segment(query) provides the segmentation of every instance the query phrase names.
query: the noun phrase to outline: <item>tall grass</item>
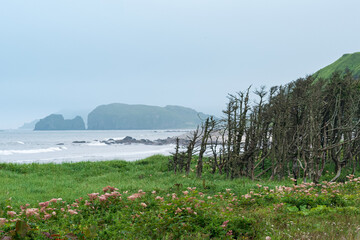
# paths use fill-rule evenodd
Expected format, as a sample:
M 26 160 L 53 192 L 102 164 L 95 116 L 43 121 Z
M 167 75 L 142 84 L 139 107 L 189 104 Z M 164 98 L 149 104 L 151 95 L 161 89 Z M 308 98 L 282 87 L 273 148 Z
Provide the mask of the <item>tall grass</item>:
M 244 194 L 257 185 L 258 181 L 251 181 L 246 178 L 231 180 L 227 179 L 225 175 L 211 174 L 205 170 L 205 173 L 202 179 L 198 179 L 192 171 L 188 177 L 183 173 L 174 174 L 173 172 L 169 172 L 167 166 L 168 158 L 164 156 L 156 155 L 143 160 L 132 162 L 128 162 L 116 160 L 112 161 L 94 162 L 65 163 L 61 164 L 0 164 L 0 201 L 4 201 L 11 198 L 14 205 L 29 203 L 31 204 L 43 201 L 56 197 L 61 197 L 67 201 L 71 201 L 88 193 L 98 191 L 104 187 L 109 185 L 117 187 L 122 191 L 135 191 L 142 189 L 145 191 L 156 190 L 162 192 L 168 192 L 172 190 L 186 189 L 186 187 L 196 187 L 204 192 L 212 194 L 231 188 L 237 194 Z M 290 180 L 285 182 L 266 182 L 267 185 L 272 186 L 283 184 L 291 184 Z
M 117 239 L 118 234 L 139 239 L 152 239 L 147 234 L 154 234 L 156 239 L 202 239 L 217 235 L 216 239 L 264 239 L 269 236 L 273 239 L 360 239 L 360 178 L 337 187 L 326 182 L 318 185 L 304 184 L 294 187 L 292 181 L 286 179 L 281 182 L 263 180 L 259 181 L 252 181 L 246 178 L 230 180 L 224 175 L 210 173 L 210 168 L 206 166 L 202 179 L 197 178 L 192 171 L 188 177 L 183 173 L 176 174 L 167 170 L 168 158 L 163 156 L 154 156 L 137 162 L 113 161 L 54 164 L 0 164 L 0 238 L 11 236 L 15 239 L 23 234 L 32 239 L 47 239 L 46 234 L 59 235 L 74 239 L 84 239 L 78 236 L 94 236 L 85 239 L 105 239 L 108 235 L 112 239 Z M 43 219 L 43 215 L 39 218 L 23 216 L 20 211 L 26 203 L 30 204 L 30 210 L 54 198 L 61 198 L 67 202 L 59 203 L 51 210 L 57 212 L 48 220 Z M 94 192 L 99 193 L 103 187 L 110 185 L 117 188 L 122 195 L 122 199 L 100 202 L 100 198 L 90 204 L 90 209 L 85 201 L 89 200 L 88 194 Z M 74 215 L 59 209 L 69 204 L 78 206 L 74 208 L 79 214 Z M 128 198 L 129 194 L 138 193 L 140 189 L 148 193 L 143 197 L 133 201 Z M 332 179 L 332 169 L 328 169 L 322 180 Z M 280 185 L 292 186 L 290 192 L 275 187 Z M 9 214 L 13 209 L 21 219 L 16 221 Z M 196 208 L 197 214 L 186 212 L 187 207 Z M 155 196 L 160 196 L 165 202 L 159 202 Z M 195 191 L 191 189 L 188 197 L 188 187 L 196 187 Z M 233 235 L 228 235 L 229 229 L 233 229 Z M 322 193 L 325 188 L 329 193 Z

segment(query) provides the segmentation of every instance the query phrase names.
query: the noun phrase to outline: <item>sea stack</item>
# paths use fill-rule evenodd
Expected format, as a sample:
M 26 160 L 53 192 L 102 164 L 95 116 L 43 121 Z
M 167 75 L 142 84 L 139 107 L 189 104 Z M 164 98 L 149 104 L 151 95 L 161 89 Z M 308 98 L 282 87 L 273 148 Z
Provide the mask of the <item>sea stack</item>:
M 85 124 L 83 119 L 79 116 L 78 116 L 73 119 L 69 120 L 64 118 L 62 115 L 58 114 L 52 114 L 42 119 L 36 124 L 34 129 L 35 131 L 44 130 L 85 130 Z

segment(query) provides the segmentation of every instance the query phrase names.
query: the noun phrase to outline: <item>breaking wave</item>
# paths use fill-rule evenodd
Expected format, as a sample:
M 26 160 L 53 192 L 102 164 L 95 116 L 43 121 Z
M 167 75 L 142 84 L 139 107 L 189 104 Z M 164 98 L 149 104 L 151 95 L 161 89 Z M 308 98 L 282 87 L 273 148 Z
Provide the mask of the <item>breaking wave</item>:
M 22 154 L 29 154 L 46 153 L 60 151 L 68 149 L 65 147 L 51 147 L 49 148 L 37 149 L 19 150 L 0 150 L 0 155 L 9 156 L 7 155 Z

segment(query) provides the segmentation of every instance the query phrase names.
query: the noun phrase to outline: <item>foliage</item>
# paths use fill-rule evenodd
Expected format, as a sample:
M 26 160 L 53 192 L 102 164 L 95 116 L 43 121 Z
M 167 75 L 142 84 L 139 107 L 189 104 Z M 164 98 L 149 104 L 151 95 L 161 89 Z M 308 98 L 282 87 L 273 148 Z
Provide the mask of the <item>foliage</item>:
M 212 173 L 218 172 L 232 179 L 242 177 L 247 177 L 253 180 L 258 179 L 263 176 L 269 176 L 269 180 L 282 180 L 287 176 L 292 176 L 297 183 L 301 179 L 318 183 L 325 172 L 331 167 L 334 174 L 330 181 L 342 180 L 343 170 L 355 173 L 360 163 L 360 80 L 353 77 L 351 72 L 334 72 L 329 79 L 323 79 L 314 83 L 314 78 L 310 76 L 296 80 L 284 86 L 274 86 L 267 92 L 264 86 L 255 92 L 256 99 L 252 104 L 250 88 L 243 92 L 228 96 L 229 101 L 225 110 L 223 119 L 211 124 L 208 118 L 202 126 L 200 134 L 196 134 L 199 128 L 195 131 L 186 151 L 187 156 L 192 156 L 198 150 L 197 176 L 201 178 L 204 162 L 201 155 L 205 152 L 212 153 L 207 160 L 212 169 Z M 172 159 L 177 158 L 176 153 Z M 207 128 L 212 130 L 207 132 Z
M 30 204 L 25 201 L 19 206 L 10 198 L 0 201 L 0 239 L 171 239 L 264 239 L 269 236 L 273 239 L 301 239 L 305 238 L 324 239 L 357 239 L 360 216 L 360 177 L 349 175 L 345 183 L 333 183 L 325 181 L 318 183 L 302 183 L 295 185 L 288 181 L 276 186 L 269 182 L 259 182 L 250 186 L 250 181 L 242 183 L 238 180 L 222 180 L 211 173 L 204 174 L 203 179 L 209 179 L 208 183 L 198 182 L 195 174 L 185 177 L 168 173 L 166 167 L 167 158 L 158 156 L 137 162 L 129 163 L 118 161 L 80 164 L 83 169 L 82 177 L 102 169 L 102 174 L 113 169 L 120 175 L 124 172 L 143 174 L 146 179 L 146 172 L 152 172 L 160 184 L 144 185 L 145 190 L 132 187 L 125 181 L 117 182 L 116 187 L 108 186 L 103 188 L 101 193 L 89 191 L 85 194 L 79 194 L 80 198 L 69 200 L 61 199 L 58 195 L 45 201 Z M 47 169 L 52 175 L 55 170 L 80 170 L 80 166 L 76 164 L 46 165 L 16 165 L 2 164 L 0 172 L 13 172 L 18 169 L 16 174 L 25 175 L 38 172 L 38 168 Z M 169 177 L 187 180 L 165 189 L 162 177 L 168 181 Z M 137 187 L 141 185 L 142 179 L 137 178 Z M 89 171 L 95 166 L 94 172 Z M 158 166 L 166 165 L 163 169 Z M 241 191 L 242 186 L 247 190 Z M 56 191 L 49 191 L 54 195 Z M 29 199 L 24 196 L 23 201 Z M 234 189 L 226 187 L 231 185 Z M 16 195 L 15 191 L 10 195 Z

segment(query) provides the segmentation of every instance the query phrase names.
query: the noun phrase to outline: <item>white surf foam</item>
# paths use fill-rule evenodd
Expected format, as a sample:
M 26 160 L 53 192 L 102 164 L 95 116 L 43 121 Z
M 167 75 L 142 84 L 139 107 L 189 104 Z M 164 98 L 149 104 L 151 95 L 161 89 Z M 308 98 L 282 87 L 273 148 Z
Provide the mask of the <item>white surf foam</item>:
M 107 144 L 100 142 L 92 142 L 86 145 L 90 146 L 107 146 Z
M 19 150 L 0 150 L 0 155 L 9 156 L 7 155 L 20 154 L 29 154 L 46 153 L 58 151 L 61 151 L 67 149 L 66 147 L 49 147 L 51 148 L 37 149 Z

